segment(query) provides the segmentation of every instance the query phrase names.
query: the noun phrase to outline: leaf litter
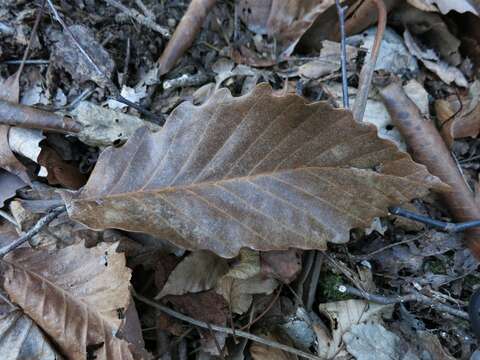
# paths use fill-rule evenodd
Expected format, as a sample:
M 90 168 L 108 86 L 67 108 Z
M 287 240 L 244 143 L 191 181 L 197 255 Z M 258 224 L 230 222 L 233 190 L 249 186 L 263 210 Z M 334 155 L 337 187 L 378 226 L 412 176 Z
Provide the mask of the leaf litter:
M 469 300 L 478 288 L 478 227 L 454 234 L 430 226 L 434 220 L 448 223 L 480 219 L 477 194 L 479 173 L 478 55 L 479 1 L 392 0 L 342 1 L 346 36 L 342 40 L 336 1 L 162 1 L 47 1 L 43 4 L 7 2 L 0 12 L 0 75 L 3 84 L 0 94 L 0 223 L 1 265 L 0 348 L 7 359 L 33 358 L 100 359 L 342 359 L 469 359 L 477 350 L 476 335 L 468 322 Z M 370 64 L 383 14 L 376 14 L 379 3 L 389 12 L 372 83 L 364 84 L 364 71 Z M 398 208 L 426 217 L 427 225 L 398 217 Z M 356 112 L 365 112 L 362 120 L 340 104 L 347 93 Z M 356 108 L 366 99 L 365 110 Z M 343 55 L 341 40 L 348 44 Z

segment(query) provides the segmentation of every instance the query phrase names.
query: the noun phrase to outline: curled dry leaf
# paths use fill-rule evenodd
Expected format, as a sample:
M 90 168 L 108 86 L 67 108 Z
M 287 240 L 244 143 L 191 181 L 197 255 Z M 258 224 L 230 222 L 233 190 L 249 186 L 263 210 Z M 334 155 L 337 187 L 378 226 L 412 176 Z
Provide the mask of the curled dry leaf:
M 182 295 L 188 293 L 194 293 L 212 289 L 216 284 L 218 279 L 228 271 L 228 265 L 225 259 L 221 258 L 214 254 L 208 251 L 196 251 L 184 258 L 171 273 L 165 285 L 161 291 L 156 297 L 156 300 L 168 295 Z
M 62 351 L 73 359 L 84 359 L 92 355 L 99 359 L 133 359 L 142 357 L 133 353 L 128 342 L 114 336 L 123 324 L 122 319 L 131 302 L 129 290 L 130 270 L 126 268 L 124 255 L 116 252 L 117 244 L 110 245 L 102 244 L 88 250 L 82 243 L 59 250 L 51 251 L 34 250 L 30 248 L 20 248 L 11 253 L 2 261 L 3 273 L 3 285 L 11 300 L 20 306 L 24 312 L 38 324 L 56 343 Z M 127 337 L 136 337 L 132 334 Z
M 247 279 L 238 279 L 227 275 L 219 280 L 215 289 L 217 293 L 223 296 L 225 300 L 229 303 L 231 311 L 237 314 L 243 314 L 250 308 L 253 299 L 253 295 L 258 294 L 270 294 L 278 287 L 278 281 L 272 278 L 267 278 L 261 275 L 256 275 Z
M 87 176 L 79 171 L 78 167 L 63 160 L 59 154 L 52 148 L 45 145 L 41 150 L 41 152 L 38 157 L 38 163 L 46 168 L 48 173 L 47 178 L 49 185 L 55 185 L 59 184 L 70 189 L 78 189 L 85 184 L 87 180 Z
M 349 240 L 349 229 L 356 227 L 368 227 L 373 217 L 385 215 L 388 207 L 426 194 L 429 188 L 443 185 L 422 166 L 413 162 L 408 154 L 398 151 L 393 143 L 377 138 L 374 126 L 355 123 L 350 112 L 334 109 L 322 102 L 310 104 L 296 95 L 274 96 L 270 87 L 264 84 L 256 87 L 252 93 L 234 99 L 226 89 L 219 90 L 202 106 L 196 107 L 189 103 L 183 103 L 172 113 L 163 129 L 156 134 L 143 127 L 121 148 L 109 148 L 102 153 L 86 186 L 72 197 L 65 193 L 68 211 L 72 218 L 94 229 L 115 228 L 163 236 L 177 245 L 190 249 L 207 249 L 221 256 L 232 257 L 243 247 L 261 250 L 281 250 L 293 247 L 324 250 L 327 242 L 344 243 Z
M 310 27 L 319 15 L 334 4 L 336 0 L 309 0 L 305 1 L 253 0 L 239 0 L 237 3 L 237 13 L 251 31 L 260 34 L 267 34 L 275 38 L 277 42 L 278 49 L 282 57 L 286 57 L 292 53 L 296 45 L 302 36 Z
M 0 169 L 0 208 L 4 207 L 4 202 L 9 199 L 15 196 L 17 190 L 21 189 L 23 187 L 27 185 L 20 178 L 13 174 L 2 169 Z
M 62 357 L 52 345 L 45 335 L 35 323 L 18 309 L 0 313 L 0 351 L 2 360 L 26 360 L 31 359 L 54 360 L 62 359 Z M 4 304 L 0 304 L 3 308 Z
M 470 137 L 474 138 L 478 136 L 480 132 L 480 81 L 477 80 L 470 86 L 468 98 L 466 99 L 461 99 L 461 105 L 456 96 L 452 101 L 446 100 L 438 100 L 435 102 L 435 106 L 437 117 L 441 125 L 442 136 L 449 147 L 453 145 L 454 139 Z
M 426 68 L 433 72 L 443 81 L 448 84 L 454 83 L 461 87 L 468 87 L 468 82 L 464 74 L 457 68 L 440 59 L 438 55 L 431 49 L 422 49 L 417 41 L 408 30 L 405 30 L 404 35 L 405 44 L 413 56 L 414 56 L 424 64 Z

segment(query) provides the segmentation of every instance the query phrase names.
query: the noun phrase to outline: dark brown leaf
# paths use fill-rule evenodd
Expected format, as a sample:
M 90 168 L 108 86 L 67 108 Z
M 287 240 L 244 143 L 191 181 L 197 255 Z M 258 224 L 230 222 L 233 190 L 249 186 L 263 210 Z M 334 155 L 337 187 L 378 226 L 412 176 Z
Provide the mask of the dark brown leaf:
M 260 250 L 279 250 L 293 247 L 324 250 L 327 242 L 344 243 L 349 240 L 349 230 L 354 227 L 367 227 L 375 216 L 385 216 L 387 207 L 426 194 L 429 187 L 442 185 L 424 167 L 413 162 L 408 154 L 398 151 L 393 143 L 379 139 L 373 126 L 355 123 L 350 112 L 334 109 L 322 102 L 310 104 L 296 95 L 274 96 L 270 87 L 264 84 L 256 87 L 252 93 L 234 99 L 226 89 L 219 90 L 202 106 L 196 107 L 189 103 L 183 103 L 172 113 L 162 131 L 154 134 L 142 128 L 121 148 L 110 148 L 103 152 L 86 187 L 71 198 L 66 199 L 70 216 L 94 229 L 117 228 L 160 236 L 188 249 L 208 249 L 222 256 L 235 256 L 242 246 Z

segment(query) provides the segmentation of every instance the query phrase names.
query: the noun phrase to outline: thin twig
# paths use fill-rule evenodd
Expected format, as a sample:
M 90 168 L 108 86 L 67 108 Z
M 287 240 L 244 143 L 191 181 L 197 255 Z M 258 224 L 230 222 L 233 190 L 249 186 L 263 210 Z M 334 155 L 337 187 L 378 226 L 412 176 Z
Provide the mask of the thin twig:
M 376 34 L 370 58 L 366 62 L 363 67 L 360 74 L 358 91 L 357 92 L 356 99 L 352 110 L 353 116 L 355 120 L 361 122 L 363 119 L 374 72 L 382 41 L 386 26 L 387 18 L 387 11 L 383 0 L 373 0 L 377 7 L 378 17 L 378 22 Z
M 232 335 L 233 334 L 233 330 L 229 328 L 207 323 L 190 317 L 180 313 L 158 303 L 138 294 L 132 290 L 132 293 L 135 298 L 175 318 L 180 320 L 205 329 L 209 329 L 210 326 L 212 330 Z M 321 358 L 286 345 L 257 336 L 244 331 L 236 330 L 235 333 L 237 336 L 251 340 L 273 348 L 279 349 L 284 351 L 307 359 L 318 360 L 322 360 Z
M 33 227 L 24 234 L 10 244 L 0 248 L 0 257 L 2 257 L 6 254 L 15 249 L 30 239 L 37 234 L 46 226 L 53 220 L 61 214 L 66 211 L 64 206 L 56 208 L 40 219 L 37 222 Z
M 105 0 L 106 3 L 116 8 L 121 11 L 125 14 L 131 17 L 140 24 L 145 26 L 154 31 L 159 33 L 166 38 L 170 38 L 171 36 L 170 31 L 166 28 L 159 25 L 154 21 L 153 21 L 151 17 L 147 17 L 143 15 L 135 9 L 131 9 L 127 7 L 119 2 L 115 0 Z
M 348 110 L 349 108 L 348 82 L 347 77 L 347 66 L 346 45 L 345 22 L 345 12 L 347 8 L 340 5 L 340 0 L 336 0 L 336 4 L 339 21 L 340 32 L 341 38 L 341 61 L 342 83 L 343 107 Z
M 43 0 L 41 6 L 38 11 L 33 27 L 31 33 L 29 41 L 23 55 L 20 65 L 19 69 L 17 71 L 17 79 L 19 79 L 24 67 L 25 63 L 28 58 L 31 46 L 39 25 L 42 17 L 45 4 L 45 0 Z
M 447 222 L 433 219 L 427 216 L 422 215 L 397 207 L 393 207 L 388 209 L 391 214 L 406 218 L 445 231 L 449 233 L 455 233 L 464 231 L 471 228 L 480 227 L 480 220 L 468 221 L 467 222 L 455 223 Z
M 415 302 L 429 306 L 439 311 L 453 315 L 466 320 L 469 320 L 469 316 L 467 312 L 460 310 L 444 304 L 438 303 L 426 296 L 417 292 L 413 292 L 407 295 L 387 297 L 385 296 L 368 293 L 347 285 L 340 285 L 336 288 L 339 292 L 360 297 L 372 302 L 385 305 L 409 302 Z
M 401 241 L 387 245 L 381 248 L 367 254 L 358 255 L 354 255 L 353 258 L 356 259 L 366 259 L 370 258 L 375 255 L 382 252 L 397 246 L 406 244 L 415 241 L 419 239 L 425 235 L 426 234 L 422 233 L 421 234 L 412 238 Z

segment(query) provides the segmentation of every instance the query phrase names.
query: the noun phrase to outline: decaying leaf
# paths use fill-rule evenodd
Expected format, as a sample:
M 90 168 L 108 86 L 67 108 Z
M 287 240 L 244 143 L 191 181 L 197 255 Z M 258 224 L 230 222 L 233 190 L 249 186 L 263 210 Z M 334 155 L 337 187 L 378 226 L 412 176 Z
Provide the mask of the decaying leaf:
M 183 103 L 172 113 L 163 129 L 156 134 L 143 127 L 121 148 L 109 148 L 102 153 L 89 181 L 83 189 L 66 200 L 72 218 L 94 229 L 115 228 L 163 236 L 177 245 L 190 249 L 207 249 L 221 256 L 234 257 L 243 246 L 260 250 L 280 250 L 292 247 L 325 250 L 326 242 L 343 243 L 349 241 L 349 229 L 356 227 L 368 227 L 373 217 L 385 215 L 387 207 L 426 194 L 430 187 L 441 186 L 440 182 L 389 142 L 378 138 L 374 126 L 354 123 L 350 112 L 334 109 L 322 102 L 309 104 L 296 95 L 274 96 L 270 87 L 264 84 L 256 87 L 252 93 L 234 99 L 226 89 L 219 90 L 202 106 L 196 107 L 189 103 Z
M 131 302 L 129 288 L 130 270 L 126 268 L 124 255 L 116 252 L 116 245 L 101 244 L 94 248 L 86 249 L 82 243 L 59 250 L 49 251 L 36 250 L 29 248 L 20 248 L 9 254 L 2 264 L 3 270 L 3 285 L 10 298 L 52 338 L 63 352 L 73 359 L 83 359 L 94 355 L 99 359 L 132 359 L 141 357 L 133 354 L 128 342 L 115 337 L 124 320 L 122 320 Z
M 68 27 L 69 31 L 62 32 L 51 29 L 49 36 L 50 40 L 54 42 L 52 57 L 52 61 L 55 66 L 65 69 L 74 79 L 80 82 L 91 80 L 101 86 L 107 87 L 115 66 L 114 62 L 107 51 L 103 47 L 95 38 L 94 34 L 89 28 L 82 25 L 73 25 Z M 86 57 L 81 55 L 75 41 L 83 48 L 95 64 L 94 66 Z
M 272 277 L 284 283 L 289 283 L 294 280 L 302 269 L 301 252 L 296 249 L 291 249 L 284 251 L 277 251 L 263 252 L 260 254 L 261 262 L 261 273 L 265 276 Z
M 150 122 L 144 121 L 138 117 L 102 107 L 87 101 L 83 101 L 70 113 L 81 126 L 81 130 L 77 135 L 80 140 L 85 143 L 92 146 L 107 146 L 124 142 L 139 128 L 143 126 L 147 126 L 153 131 L 157 131 L 160 127 Z
M 269 360 L 273 359 L 280 360 L 296 360 L 299 358 L 297 356 L 290 353 L 287 353 L 279 349 L 274 348 L 266 346 L 262 344 L 253 342 L 251 345 L 249 350 L 253 360 Z M 261 337 L 278 342 L 292 347 L 291 341 L 286 336 L 279 333 L 269 333 Z
M 448 84 L 454 83 L 461 87 L 468 87 L 468 82 L 463 73 L 457 68 L 440 59 L 438 55 L 431 49 L 423 49 L 408 30 L 405 30 L 404 35 L 405 44 L 413 56 L 414 56 L 424 64 L 426 68 L 433 72 L 443 81 Z
M 450 148 L 455 138 L 456 139 L 469 137 L 476 138 L 480 132 L 480 81 L 476 80 L 470 87 L 467 99 L 461 99 L 461 104 L 456 96 L 450 100 L 436 100 L 435 106 L 437 117 L 441 125 L 442 136 Z
M 478 9 L 478 5 L 473 2 L 469 0 L 454 0 L 456 1 L 448 0 L 420 0 L 429 6 L 436 5 L 440 11 L 444 14 L 446 14 L 451 11 L 455 11 L 461 13 L 470 12 L 476 15 L 479 15 Z
M 216 288 L 216 292 L 224 297 L 227 302 L 229 303 L 231 311 L 238 314 L 243 314 L 250 308 L 253 299 L 253 295 L 258 294 L 271 294 L 278 286 L 278 281 L 272 278 L 267 278 L 261 275 L 257 275 L 246 279 L 238 279 L 227 275 L 218 280 Z
M 340 43 L 339 43 L 326 40 L 322 42 L 322 47 L 319 58 L 306 63 L 299 68 L 299 75 L 309 79 L 317 79 L 323 76 L 331 74 L 331 73 L 339 70 L 341 65 L 339 60 L 341 56 Z M 347 53 L 347 63 L 353 67 L 354 65 L 354 61 L 358 54 L 357 48 L 348 45 L 346 49 Z
M 208 291 L 195 294 L 187 294 L 179 296 L 168 296 L 166 299 L 177 309 L 182 313 L 186 314 L 196 319 L 220 326 L 226 326 L 228 317 L 228 306 L 225 300 L 213 290 Z M 211 332 L 208 330 L 200 330 L 201 335 L 202 351 L 215 355 L 220 355 L 213 336 L 215 336 L 216 341 L 221 349 L 224 347 L 227 335 L 219 332 Z
M 306 1 L 252 0 L 239 0 L 237 3 L 237 12 L 250 30 L 259 34 L 267 34 L 275 38 L 277 42 L 279 52 L 283 58 L 292 53 L 296 45 L 302 36 L 310 27 L 319 15 L 335 3 L 335 0 Z
M 218 279 L 228 271 L 228 265 L 225 259 L 221 258 L 214 254 L 208 251 L 196 251 L 184 258 L 175 268 L 170 275 L 165 285 L 161 291 L 155 298 L 158 299 L 168 295 L 182 295 L 188 293 L 194 293 L 212 289 L 216 284 Z
M 357 360 L 391 360 L 395 359 L 399 360 L 416 359 L 417 357 L 410 353 L 405 353 L 401 346 L 401 339 L 393 333 L 387 330 L 381 324 L 358 324 L 351 327 L 349 331 L 342 336 L 347 349 Z
M 327 334 L 321 327 L 316 326 L 313 328 L 317 331 L 318 349 L 318 355 L 327 358 L 338 356 L 342 346 L 342 338 L 345 333 L 350 330 L 352 326 L 368 321 L 373 322 L 377 322 L 381 321 L 381 315 L 391 313 L 393 307 L 390 305 L 380 305 L 361 300 L 347 300 L 321 304 L 319 306 L 319 311 L 330 320 L 331 330 L 331 334 Z
M 59 154 L 52 148 L 45 145 L 41 150 L 41 152 L 38 157 L 38 163 L 48 171 L 46 175 L 49 185 L 55 185 L 59 184 L 69 189 L 78 189 L 85 184 L 87 180 L 87 176 L 79 171 L 78 166 L 75 166 L 63 160 Z M 44 176 L 41 172 L 38 176 Z
M 33 321 L 21 311 L 19 309 L 0 313 L 0 351 L 2 360 L 28 360 L 32 359 L 53 360 L 58 360 L 63 358 L 52 345 L 45 335 Z

